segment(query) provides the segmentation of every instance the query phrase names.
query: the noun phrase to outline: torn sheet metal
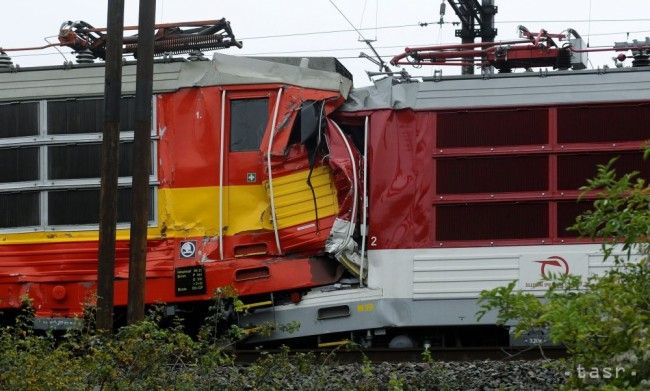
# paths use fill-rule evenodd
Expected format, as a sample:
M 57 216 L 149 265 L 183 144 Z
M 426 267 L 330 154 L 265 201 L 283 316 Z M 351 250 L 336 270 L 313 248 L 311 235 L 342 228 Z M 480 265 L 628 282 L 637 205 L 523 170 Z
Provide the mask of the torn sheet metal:
M 292 146 L 289 142 L 296 126 L 301 127 L 302 123 L 298 119 L 303 107 L 311 103 L 321 107 L 321 109 L 318 114 L 322 114 L 322 120 L 325 121 L 325 118 L 341 106 L 344 102 L 344 98 L 339 94 L 335 92 L 303 89 L 297 87 L 289 86 L 284 88 L 280 103 L 279 114 L 274 136 L 271 152 L 272 158 L 279 162 L 284 161 L 288 158 L 287 154 Z M 271 132 L 267 131 L 262 141 L 263 151 L 267 149 Z M 302 133 L 302 127 L 298 130 Z
M 261 60 L 250 58 L 233 56 L 215 53 L 211 62 L 193 62 L 183 69 L 187 72 L 180 75 L 180 79 L 194 80 L 194 86 L 227 85 L 282 83 L 301 87 L 322 90 L 337 91 L 346 98 L 352 86 L 351 80 L 337 73 L 312 69 L 270 61 Z M 191 64 L 210 63 L 210 67 L 195 71 L 191 69 Z
M 362 182 L 361 157 L 359 152 L 349 138 L 343 134 L 335 123 L 328 119 L 325 137 L 329 151 L 328 162 L 333 172 L 335 184 L 338 191 L 339 206 L 340 210 L 327 241 L 325 251 L 331 254 L 353 274 L 359 277 L 359 270 L 362 261 L 359 252 L 359 246 L 353 238 L 360 209 Z
M 359 276 L 362 259 L 361 259 L 359 246 L 355 240 L 347 235 L 350 231 L 354 232 L 356 224 L 347 220 L 337 218 L 334 222 L 333 226 L 325 246 L 325 251 L 333 256 L 349 271 L 355 276 Z M 364 279 L 368 271 L 364 270 Z
M 394 78 L 389 77 L 384 79 L 376 81 L 372 86 L 356 89 L 351 92 L 344 106 L 340 110 L 347 112 L 382 109 L 399 109 L 415 107 L 417 102 L 420 83 L 416 83 L 398 84 Z
M 332 169 L 335 179 L 335 184 L 338 191 L 339 205 L 340 210 L 339 217 L 354 222 L 358 220 L 357 216 L 352 214 L 355 190 L 352 184 L 357 183 L 356 193 L 358 198 L 361 193 L 362 186 L 361 182 L 362 174 L 361 155 L 348 136 L 345 141 L 336 128 L 338 126 L 330 119 L 328 119 L 325 138 L 329 152 L 328 159 L 328 163 Z M 350 146 L 352 157 L 346 146 Z M 356 179 L 353 175 L 356 170 Z

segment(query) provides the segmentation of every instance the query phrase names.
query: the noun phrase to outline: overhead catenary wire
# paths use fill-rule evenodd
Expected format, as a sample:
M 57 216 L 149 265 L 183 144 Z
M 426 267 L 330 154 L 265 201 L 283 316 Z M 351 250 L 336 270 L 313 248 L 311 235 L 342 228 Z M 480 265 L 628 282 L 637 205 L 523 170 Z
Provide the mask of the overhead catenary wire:
M 279 34 L 259 36 L 243 37 L 242 40 L 268 39 L 273 38 L 280 38 L 301 36 L 320 35 L 355 32 L 362 31 L 382 30 L 387 29 L 397 29 L 415 27 L 424 27 L 417 23 L 410 23 L 412 24 L 392 25 L 350 29 L 324 30 L 319 31 L 305 32 L 295 33 Z
M 546 20 L 509 20 L 495 21 L 495 24 L 504 24 L 513 23 L 513 24 L 520 23 L 518 24 L 525 23 L 591 23 L 614 22 L 646 22 L 650 21 L 650 18 L 625 18 L 623 19 L 568 19 L 560 20 L 562 19 Z
M 329 1 L 338 12 L 359 35 L 364 41 L 368 41 L 358 28 L 357 29 L 354 25 L 344 13 L 340 9 L 334 2 L 333 0 L 329 0 Z
M 420 24 L 407 24 L 403 25 L 394 25 L 370 27 L 369 28 L 349 29 L 330 30 L 307 32 L 295 33 L 259 36 L 254 36 L 238 38 L 242 40 L 253 40 L 275 38 L 285 38 L 303 36 L 324 35 L 328 34 L 345 33 L 360 31 L 366 31 L 382 29 L 395 29 L 415 27 L 421 27 Z M 17 54 L 11 57 L 32 57 L 42 55 L 53 55 L 59 53 L 27 53 L 23 54 Z M 277 52 L 268 52 L 272 54 Z M 251 55 L 250 53 L 245 55 Z
M 379 26 L 363 28 L 327 30 L 281 34 L 242 37 L 241 40 L 254 40 L 278 38 L 284 38 L 345 33 L 361 31 L 384 30 L 388 29 L 419 28 L 441 24 L 438 22 L 419 22 L 419 23 Z M 509 20 L 495 21 L 495 24 L 514 24 L 537 23 L 583 23 L 614 22 L 650 22 L 650 18 L 629 18 L 625 19 L 575 19 L 553 20 Z M 640 30 L 636 31 L 626 31 L 599 33 L 589 34 L 592 36 L 602 36 L 632 33 L 645 33 L 650 32 L 650 30 Z M 11 57 L 26 57 L 37 56 L 40 54 L 16 54 Z M 59 53 L 44 53 L 40 55 L 53 55 Z M 454 24 L 454 22 L 443 22 L 443 24 Z
M 249 53 L 242 53 L 242 55 L 251 56 L 274 55 L 304 53 L 322 53 L 361 50 L 366 49 L 363 47 L 351 47 L 347 48 L 335 48 L 313 49 L 292 50 L 282 51 L 255 52 Z M 592 36 L 598 36 L 619 35 L 631 33 L 650 33 L 650 30 L 642 30 L 640 31 L 618 32 L 592 34 Z M 376 49 L 403 49 L 405 45 L 387 45 L 385 46 L 375 46 Z M 409 44 L 410 47 L 426 46 L 431 43 L 423 43 L 421 44 Z M 601 45 L 602 48 L 611 47 L 611 45 Z M 381 57 L 388 57 L 388 55 L 381 55 Z M 498 40 L 495 44 L 499 44 Z
M 430 22 L 424 22 L 405 24 L 378 26 L 362 28 L 327 30 L 292 33 L 242 37 L 241 40 L 256 40 L 261 39 L 284 38 L 345 33 L 361 31 L 384 30 L 388 29 L 419 28 L 436 25 L 440 25 L 440 22 Z M 545 20 L 541 19 L 521 20 L 507 20 L 495 21 L 495 24 L 510 24 L 543 23 L 554 24 L 563 23 L 595 23 L 618 22 L 650 22 L 650 18 L 622 18 L 618 19 L 567 19 Z M 592 36 L 598 36 L 613 35 L 631 33 L 641 33 L 650 32 L 650 30 L 643 30 L 639 31 L 629 31 L 605 33 L 599 33 L 589 34 Z M 33 54 L 19 54 L 11 57 L 25 57 L 34 56 Z M 458 24 L 455 22 L 442 22 L 447 25 Z M 46 55 L 52 55 L 48 52 Z
M 378 26 L 365 28 L 329 30 L 272 35 L 243 37 L 242 40 L 253 40 L 273 38 L 282 38 L 321 35 L 362 31 L 392 29 L 412 28 L 417 27 L 439 25 L 439 22 L 420 22 L 422 23 L 395 25 Z M 545 20 L 516 20 L 494 21 L 499 24 L 550 23 L 581 23 L 614 22 L 649 22 L 650 18 L 630 18 L 626 19 L 585 19 Z M 316 49 L 304 50 L 280 51 L 259 52 L 251 53 L 242 53 L 242 55 L 257 55 L 278 54 L 297 53 L 320 52 L 332 52 L 350 50 L 361 50 L 366 48 L 335 48 L 331 49 Z M 589 33 L 590 37 L 601 36 L 608 36 L 630 34 L 650 33 L 650 30 L 637 30 L 633 31 L 624 31 L 593 33 Z M 13 58 L 62 55 L 57 52 L 51 52 L 47 53 L 24 53 L 12 55 Z M 394 46 L 379 46 L 375 48 L 398 48 L 405 45 L 396 45 Z M 452 24 L 452 22 L 444 22 L 444 24 Z M 409 46 L 417 46 L 415 45 L 409 44 Z
M 359 26 L 363 26 L 363 21 L 367 6 L 367 1 L 369 0 L 364 0 L 363 7 L 361 14 L 359 25 Z
M 321 53 L 345 51 L 360 50 L 367 49 L 364 47 L 353 47 L 348 48 L 335 48 L 313 49 L 292 50 L 284 51 L 252 52 L 254 53 L 237 53 L 246 56 L 256 56 L 278 54 L 305 53 Z M 592 37 L 597 36 L 608 36 L 630 34 L 650 33 L 650 30 L 637 30 L 635 31 L 620 31 L 616 32 L 594 33 L 591 34 Z M 13 55 L 12 58 L 27 57 L 54 56 L 58 56 L 61 54 L 57 52 L 50 52 L 48 53 L 26 53 Z M 385 49 L 402 48 L 406 45 L 392 45 L 388 46 L 376 46 L 377 49 Z M 424 43 L 422 44 L 409 44 L 409 46 L 425 46 L 431 43 Z M 391 57 L 382 55 L 381 57 Z
M 293 50 L 284 51 L 262 52 L 244 53 L 241 55 L 250 56 L 257 56 L 273 54 L 280 54 L 303 53 L 315 53 L 330 52 L 351 51 L 355 51 L 360 50 L 367 49 L 367 47 L 351 47 L 347 48 L 333 48 L 315 49 Z M 402 45 L 391 45 L 387 46 L 375 46 L 376 49 L 402 49 L 406 46 Z M 423 44 L 415 44 L 409 46 L 425 46 L 430 44 L 428 42 Z
M 646 33 L 650 33 L 650 30 L 639 30 L 637 31 L 624 31 L 605 33 L 593 33 L 592 32 L 591 37 L 596 36 L 607 36 L 625 34 L 631 34 Z
M 379 0 L 376 0 L 375 7 L 375 40 L 379 39 L 378 38 L 378 28 L 377 30 L 378 24 L 379 6 Z
M 361 28 L 347 29 L 327 30 L 270 35 L 258 36 L 242 37 L 241 40 L 250 40 L 263 39 L 280 38 L 302 36 L 319 35 L 343 33 L 362 31 L 408 28 L 417 27 L 424 27 L 436 25 L 440 25 L 440 22 L 421 22 L 417 23 L 381 26 Z M 650 22 L 650 18 L 632 18 L 630 19 L 591 19 L 576 19 L 554 20 L 513 20 L 495 21 L 495 24 L 514 24 L 537 23 L 579 23 L 618 22 Z M 449 25 L 458 24 L 454 22 L 443 22 L 443 24 Z
M 256 56 L 299 53 L 322 53 L 360 50 L 367 49 L 364 47 L 351 47 L 349 48 L 334 48 L 312 49 L 291 50 L 285 51 L 276 51 L 260 52 L 244 53 L 238 52 L 238 54 L 245 56 Z M 592 33 L 591 36 L 608 36 L 629 34 L 650 33 L 650 30 L 638 30 L 636 31 L 625 31 L 602 33 Z M 55 56 L 59 56 L 59 52 L 51 52 L 49 53 L 25 53 L 11 56 L 14 58 L 25 57 Z M 388 46 L 376 46 L 375 49 L 389 49 L 404 48 L 406 45 L 392 45 Z M 425 46 L 431 43 L 424 43 L 422 44 L 409 44 L 409 46 Z M 338 57 L 343 59 L 352 58 L 357 58 L 358 56 L 353 57 Z M 381 57 L 392 57 L 392 55 L 381 55 Z
M 591 25 L 592 5 L 592 0 L 589 0 L 588 18 L 588 22 L 587 39 L 587 47 L 591 46 L 590 45 L 591 29 Z
M 379 66 L 380 71 L 385 70 L 383 71 L 389 72 L 391 71 L 389 66 L 384 62 L 382 58 L 377 52 L 370 40 L 367 39 L 354 25 L 349 19 L 342 11 L 334 2 L 333 0 L 328 0 L 332 5 L 339 13 L 348 23 L 359 35 L 372 51 L 377 58 L 377 62 L 370 60 L 374 62 Z M 369 59 L 371 58 L 361 52 L 360 57 L 364 56 Z

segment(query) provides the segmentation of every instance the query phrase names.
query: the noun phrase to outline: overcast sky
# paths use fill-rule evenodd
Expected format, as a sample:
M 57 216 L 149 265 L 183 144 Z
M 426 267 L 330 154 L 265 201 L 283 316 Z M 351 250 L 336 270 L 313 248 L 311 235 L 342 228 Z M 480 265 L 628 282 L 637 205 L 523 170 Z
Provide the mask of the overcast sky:
M 229 20 L 237 38 L 243 41 L 244 49 L 233 48 L 222 51 L 228 54 L 239 55 L 336 56 L 354 73 L 355 85 L 360 86 L 369 84 L 365 70 L 377 71 L 377 67 L 367 60 L 358 58 L 360 51 L 369 52 L 355 31 L 331 32 L 351 29 L 350 25 L 328 0 L 237 0 L 233 1 L 197 0 L 157 0 L 157 22 L 170 22 L 225 18 Z M 611 45 L 616 41 L 626 41 L 628 31 L 631 38 L 643 39 L 650 34 L 650 0 L 494 0 L 500 11 L 496 14 L 497 40 L 517 38 L 516 27 L 521 23 L 534 32 L 544 27 L 550 32 L 559 32 L 569 27 L 576 29 L 585 39 L 589 36 L 591 46 Z M 404 47 L 459 42 L 453 32 L 458 27 L 450 24 L 418 26 L 421 22 L 438 22 L 439 16 L 440 0 L 332 0 L 357 28 L 365 28 L 361 31 L 367 39 L 376 39 L 375 44 L 379 53 L 389 58 L 401 52 Z M 46 0 L 23 0 L 19 1 L 3 1 L 1 7 L 0 48 L 44 45 L 43 37 L 55 36 L 61 23 L 67 20 L 83 20 L 97 27 L 106 25 L 107 1 L 87 0 L 50 1 Z M 36 52 L 11 53 L 14 62 L 23 66 L 61 64 L 64 60 L 54 49 Z M 125 25 L 137 24 L 138 1 L 126 0 Z M 612 64 L 611 53 L 590 56 L 593 67 Z M 413 75 L 432 75 L 433 66 L 420 69 L 406 68 Z M 444 22 L 457 22 L 456 16 L 448 5 Z M 457 73 L 452 68 L 444 67 L 444 74 Z M 61 49 L 70 58 L 70 49 Z

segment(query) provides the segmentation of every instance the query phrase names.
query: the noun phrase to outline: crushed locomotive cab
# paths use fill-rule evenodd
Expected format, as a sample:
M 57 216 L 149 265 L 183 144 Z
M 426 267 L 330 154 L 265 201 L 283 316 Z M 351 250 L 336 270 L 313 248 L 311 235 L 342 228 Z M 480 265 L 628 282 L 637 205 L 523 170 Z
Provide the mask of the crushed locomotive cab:
M 148 239 L 146 303 L 210 300 L 216 287 L 232 286 L 241 296 L 303 289 L 337 282 L 343 270 L 324 250 L 329 235 L 335 236 L 335 222 L 353 219 L 353 180 L 348 168 L 359 163 L 346 161 L 357 155 L 340 154 L 341 135 L 330 135 L 328 116 L 346 100 L 352 81 L 336 72 L 254 59 L 218 55 L 211 61 L 156 63 L 155 102 L 150 185 L 152 194 Z M 0 230 L 0 308 L 19 308 L 22 296 L 31 296 L 38 317 L 61 318 L 81 315 L 84 303 L 92 302 L 97 276 L 97 238 L 99 174 L 98 148 L 101 140 L 103 67 L 96 64 L 66 69 L 59 67 L 0 74 L 0 115 L 4 124 L 0 138 L 0 155 L 5 165 L 15 161 L 21 165 L 8 168 L 1 179 L 3 211 Z M 133 118 L 134 64 L 125 64 L 122 106 L 120 188 L 119 192 L 115 300 L 117 306 L 125 306 L 128 271 L 128 238 L 130 170 Z M 47 90 L 33 84 L 29 80 L 47 80 Z M 48 156 L 48 161 L 38 164 L 40 156 Z

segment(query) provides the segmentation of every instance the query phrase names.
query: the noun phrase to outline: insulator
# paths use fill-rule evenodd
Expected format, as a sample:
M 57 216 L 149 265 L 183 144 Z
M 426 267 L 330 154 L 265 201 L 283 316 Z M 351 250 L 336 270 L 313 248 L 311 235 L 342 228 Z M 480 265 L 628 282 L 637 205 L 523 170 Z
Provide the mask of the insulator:
M 441 4 L 440 5 L 440 16 L 444 16 L 445 14 L 446 7 L 446 3 L 443 1 L 445 0 L 443 0 Z
M 625 51 L 630 50 L 632 53 L 632 59 L 633 57 L 632 66 L 635 67 L 646 66 L 650 66 L 650 52 L 647 48 L 650 44 L 650 38 L 646 37 L 644 41 L 640 41 L 635 38 L 631 43 L 627 42 L 616 42 L 614 46 L 615 49 Z M 619 61 L 623 61 L 626 56 L 622 53 L 618 58 Z
M 89 49 L 85 49 L 77 52 L 76 61 L 80 64 L 89 64 L 94 63 L 95 58 L 96 58 L 93 54 Z
M 166 53 L 166 52 L 162 54 L 162 60 L 165 62 L 173 62 L 174 60 L 174 58 L 172 54 L 170 53 Z
M 205 56 L 203 52 L 199 50 L 191 50 L 189 53 L 188 60 L 191 61 L 206 61 L 208 60 Z
M 8 55 L 4 52 L 0 52 L 0 69 L 10 69 L 13 67 L 13 63 L 10 56 Z
M 633 59 L 632 64 L 633 67 L 650 66 L 650 56 L 644 53 L 641 53 L 633 55 Z

